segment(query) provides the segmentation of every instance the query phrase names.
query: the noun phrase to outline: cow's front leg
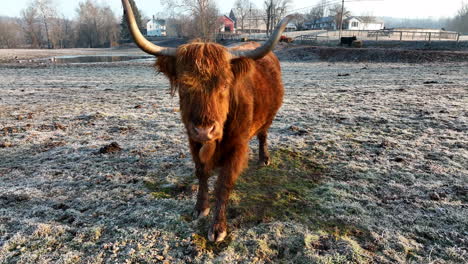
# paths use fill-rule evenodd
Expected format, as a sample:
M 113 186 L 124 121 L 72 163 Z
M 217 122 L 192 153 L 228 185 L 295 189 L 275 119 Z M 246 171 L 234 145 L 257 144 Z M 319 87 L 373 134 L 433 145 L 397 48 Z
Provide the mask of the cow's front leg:
M 216 202 L 213 219 L 213 223 L 209 231 L 208 236 L 209 240 L 218 242 L 223 241 L 227 234 L 227 229 L 226 208 L 230 194 L 239 175 L 246 166 L 247 164 L 247 157 L 248 147 L 247 143 L 237 145 L 229 149 L 231 150 L 225 152 L 222 161 L 222 167 L 216 183 L 215 194 Z
M 197 201 L 195 206 L 194 215 L 195 219 L 205 217 L 209 214 L 210 210 L 209 203 L 208 184 L 208 180 L 211 174 L 213 167 L 213 162 L 210 160 L 203 163 L 199 157 L 200 150 L 202 146 L 201 144 L 190 140 L 190 146 L 192 154 L 193 159 L 195 164 L 195 172 L 197 179 L 198 177 L 199 185 L 197 196 Z
M 259 141 L 259 164 L 263 166 L 267 166 L 270 165 L 270 156 L 268 151 L 267 136 L 267 130 L 265 130 L 258 133 L 257 137 Z
M 208 215 L 210 211 L 209 203 L 208 184 L 208 179 L 211 173 L 207 171 L 205 166 L 201 163 L 200 168 L 196 168 L 196 175 L 198 179 L 199 183 L 199 186 L 197 196 L 197 201 L 195 206 L 194 217 L 198 219 L 201 218 L 208 216 Z

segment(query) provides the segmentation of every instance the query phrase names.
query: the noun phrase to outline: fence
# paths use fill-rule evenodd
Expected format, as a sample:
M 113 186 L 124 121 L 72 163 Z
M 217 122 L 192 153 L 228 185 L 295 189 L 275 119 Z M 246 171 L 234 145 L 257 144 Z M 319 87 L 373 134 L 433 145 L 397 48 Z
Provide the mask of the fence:
M 426 31 L 422 30 L 418 31 L 408 30 L 409 31 L 393 30 L 343 30 L 341 36 L 348 37 L 356 36 L 359 40 L 388 41 L 425 41 L 429 42 L 434 41 L 454 41 L 458 42 L 460 39 L 460 35 L 458 32 L 442 31 Z M 339 31 L 334 31 L 316 30 L 314 31 L 308 31 L 284 32 L 283 35 L 293 38 L 296 42 L 303 44 L 311 44 L 319 42 L 324 42 L 337 41 L 339 38 Z M 233 34 L 223 33 L 215 35 L 217 40 L 239 40 L 246 39 L 256 41 L 262 41 L 267 39 L 267 35 L 264 33 L 250 34 Z
M 459 36 L 460 36 L 458 32 L 442 31 L 409 30 L 408 31 L 396 30 L 375 30 L 371 31 L 367 30 L 342 30 L 342 36 L 348 37 L 355 36 L 359 39 L 366 40 L 373 40 L 378 41 L 379 39 L 386 40 L 411 41 L 426 41 L 430 42 L 434 40 L 440 40 L 459 41 Z M 333 31 L 328 34 L 331 36 L 338 37 L 338 31 Z

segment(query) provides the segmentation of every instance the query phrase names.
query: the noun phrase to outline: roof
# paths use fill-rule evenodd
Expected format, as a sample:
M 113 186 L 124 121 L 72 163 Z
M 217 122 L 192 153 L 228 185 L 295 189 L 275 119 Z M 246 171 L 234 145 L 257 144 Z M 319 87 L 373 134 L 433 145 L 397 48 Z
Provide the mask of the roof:
M 164 26 L 166 23 L 167 22 L 163 19 L 155 19 L 154 17 L 147 22 L 147 23 L 151 22 L 155 24 L 160 24 L 158 25 Z
M 371 17 L 357 16 L 352 16 L 345 19 L 344 20 L 344 21 L 348 21 L 354 18 L 361 22 L 373 23 L 378 24 L 383 24 L 385 23 L 381 20 L 375 17 Z
M 329 16 L 325 17 L 322 17 L 316 20 L 315 23 L 331 23 L 335 22 L 335 17 L 333 16 Z
M 223 20 L 227 20 L 233 23 L 235 23 L 235 21 L 231 18 L 225 15 L 221 15 L 223 16 L 219 16 L 218 19 L 219 21 Z
M 251 8 L 250 10 L 249 8 L 246 14 L 246 17 L 250 17 L 248 16 L 252 15 L 252 17 L 255 17 L 257 13 L 262 12 L 264 11 L 261 9 Z M 233 8 L 230 10 L 229 17 L 230 17 L 235 20 L 239 18 L 240 16 L 240 15 L 237 9 Z M 233 16 L 235 17 L 232 17 Z

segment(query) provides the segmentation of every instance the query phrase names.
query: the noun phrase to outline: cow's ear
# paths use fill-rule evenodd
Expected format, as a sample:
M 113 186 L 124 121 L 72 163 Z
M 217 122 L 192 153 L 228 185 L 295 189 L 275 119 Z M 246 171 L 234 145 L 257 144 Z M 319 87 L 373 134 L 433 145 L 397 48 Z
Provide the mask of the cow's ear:
M 175 57 L 165 56 L 158 56 L 155 65 L 158 71 L 162 73 L 169 79 L 171 88 L 171 94 L 174 95 L 177 89 L 177 84 L 176 63 L 176 59 Z
M 255 65 L 254 67 L 254 62 L 252 59 L 248 58 L 237 58 L 232 60 L 231 61 L 231 66 L 234 76 L 235 79 L 237 79 L 248 76 L 253 72 Z

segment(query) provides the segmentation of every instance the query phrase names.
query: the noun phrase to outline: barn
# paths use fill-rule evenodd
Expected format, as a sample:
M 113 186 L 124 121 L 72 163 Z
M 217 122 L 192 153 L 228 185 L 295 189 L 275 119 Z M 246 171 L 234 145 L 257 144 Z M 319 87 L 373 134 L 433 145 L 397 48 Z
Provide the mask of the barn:
M 235 33 L 235 24 L 234 20 L 225 15 L 222 16 L 217 19 L 220 25 L 219 28 L 219 32 L 230 33 Z

